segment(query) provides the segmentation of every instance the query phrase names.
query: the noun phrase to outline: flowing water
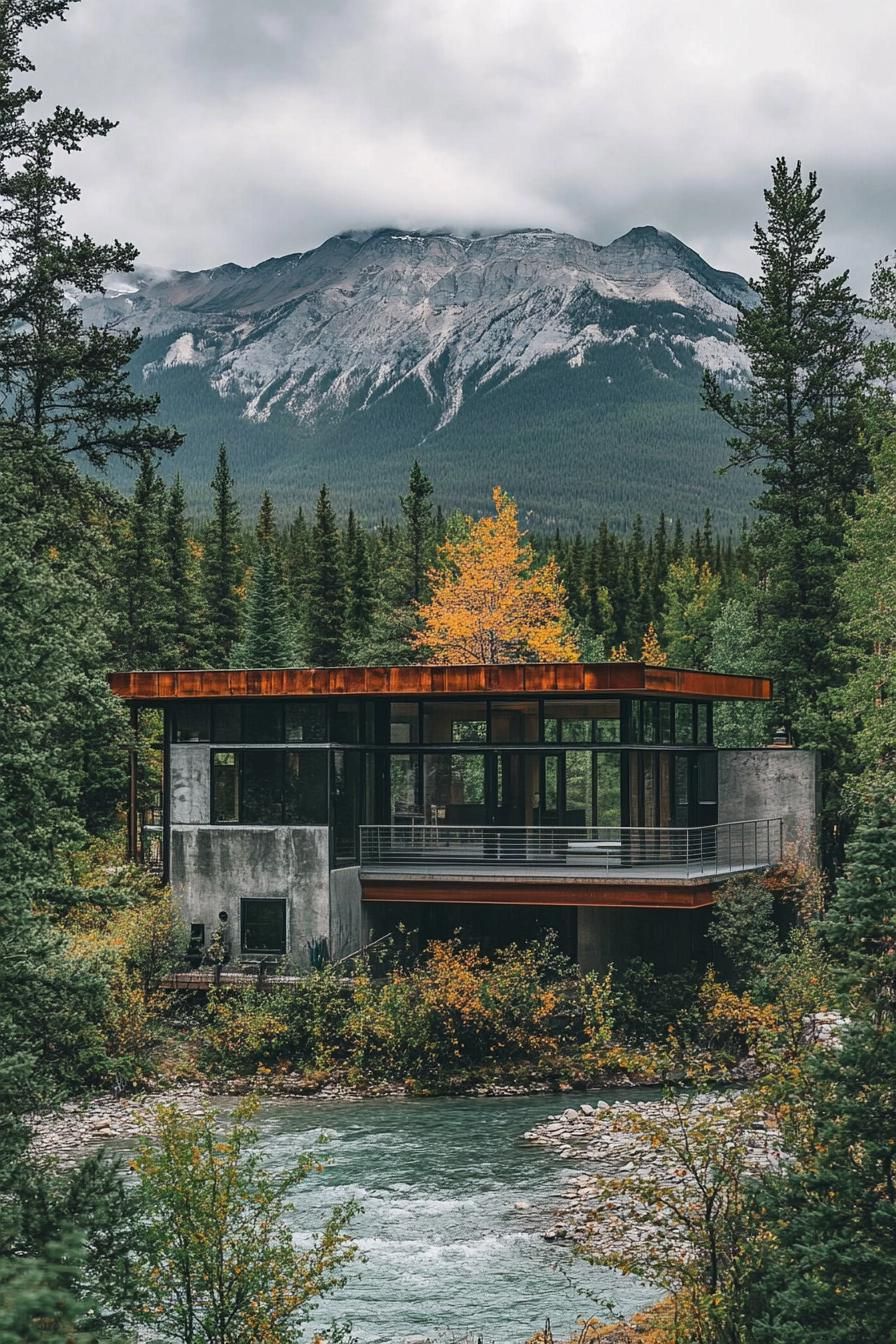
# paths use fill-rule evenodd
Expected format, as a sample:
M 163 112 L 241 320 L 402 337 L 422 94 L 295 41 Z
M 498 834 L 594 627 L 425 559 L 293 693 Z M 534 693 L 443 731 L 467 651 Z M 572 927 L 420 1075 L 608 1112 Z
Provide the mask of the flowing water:
M 273 1167 L 279 1170 L 326 1133 L 326 1170 L 302 1183 L 293 1217 L 297 1237 L 303 1242 L 333 1204 L 355 1198 L 363 1207 L 351 1228 L 366 1260 L 349 1267 L 346 1286 L 325 1300 L 315 1316 L 315 1326 L 348 1319 L 359 1344 L 397 1344 L 410 1340 L 453 1341 L 481 1337 L 485 1344 L 520 1344 L 550 1317 L 555 1339 L 570 1334 L 579 1315 L 603 1314 L 607 1298 L 626 1314 L 656 1299 L 657 1294 L 642 1283 L 586 1264 L 561 1242 L 547 1243 L 541 1234 L 550 1221 L 550 1210 L 562 1204 L 563 1176 L 574 1170 L 551 1151 L 522 1139 L 523 1132 L 571 1103 L 556 1095 L 502 1098 L 446 1098 L 278 1102 L 265 1107 L 260 1124 L 263 1147 Z

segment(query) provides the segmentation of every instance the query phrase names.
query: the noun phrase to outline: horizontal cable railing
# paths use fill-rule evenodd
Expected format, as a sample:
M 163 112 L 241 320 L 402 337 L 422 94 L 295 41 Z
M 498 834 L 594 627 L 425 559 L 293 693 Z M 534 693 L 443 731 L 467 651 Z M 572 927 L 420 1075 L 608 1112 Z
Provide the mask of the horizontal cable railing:
M 687 828 L 592 826 L 492 826 L 439 824 L 408 821 L 360 828 L 362 870 L 386 869 L 427 872 L 432 869 L 491 867 L 524 868 L 578 868 L 603 871 L 610 875 L 624 869 L 655 870 L 660 874 L 711 875 L 759 869 L 781 863 L 783 846 L 783 825 L 781 817 Z

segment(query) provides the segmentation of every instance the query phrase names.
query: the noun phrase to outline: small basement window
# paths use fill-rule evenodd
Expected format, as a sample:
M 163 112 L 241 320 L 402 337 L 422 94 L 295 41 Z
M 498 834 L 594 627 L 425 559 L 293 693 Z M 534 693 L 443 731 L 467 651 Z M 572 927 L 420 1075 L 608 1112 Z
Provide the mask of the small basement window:
M 286 900 L 281 898 L 246 898 L 241 901 L 241 949 L 244 954 L 277 954 L 282 955 L 286 953 Z

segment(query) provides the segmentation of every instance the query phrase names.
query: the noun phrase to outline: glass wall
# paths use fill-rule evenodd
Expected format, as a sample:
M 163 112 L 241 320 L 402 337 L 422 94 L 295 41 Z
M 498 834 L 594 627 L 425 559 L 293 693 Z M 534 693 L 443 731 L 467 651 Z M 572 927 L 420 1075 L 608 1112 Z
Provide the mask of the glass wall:
M 326 825 L 328 821 L 327 792 L 327 753 L 321 751 L 245 750 L 212 752 L 212 818 L 215 823 L 240 823 L 254 825 Z
M 423 742 L 427 744 L 472 744 L 485 743 L 487 739 L 487 709 L 485 701 L 446 701 L 433 700 L 423 702 Z
M 483 753 L 431 753 L 423 755 L 423 813 L 425 821 L 432 825 L 485 825 L 489 820 L 486 809 L 486 759 Z
M 178 706 L 172 731 L 177 742 L 211 741 L 211 818 L 214 823 L 258 825 L 331 825 L 336 862 L 355 862 L 361 824 L 488 826 L 676 827 L 712 824 L 716 806 L 715 753 L 706 750 L 713 729 L 710 704 L 659 698 L 517 697 L 512 698 L 431 700 L 251 700 Z M 346 745 L 315 750 L 311 744 L 341 741 Z
M 494 701 L 491 707 L 491 741 L 495 743 L 520 744 L 537 742 L 539 738 L 539 705 L 537 700 L 515 702 Z
M 563 701 L 546 701 L 544 712 L 544 738 L 545 742 L 568 743 L 579 743 L 616 742 L 620 741 L 621 717 L 620 700 L 606 699 L 602 700 Z
M 631 697 L 559 698 L 533 696 L 503 699 L 362 701 L 351 698 L 277 700 L 264 697 L 236 701 L 180 702 L 172 712 L 172 740 L 177 743 L 204 742 L 255 745 L 329 742 L 339 745 L 521 745 L 610 745 L 626 742 L 648 745 L 711 745 L 712 709 L 708 702 Z

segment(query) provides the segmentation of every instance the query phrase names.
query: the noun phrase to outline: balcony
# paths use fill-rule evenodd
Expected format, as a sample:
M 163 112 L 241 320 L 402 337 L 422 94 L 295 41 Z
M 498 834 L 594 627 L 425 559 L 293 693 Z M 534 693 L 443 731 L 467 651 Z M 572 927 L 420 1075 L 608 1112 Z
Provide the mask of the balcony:
M 597 886 L 623 893 L 628 886 L 657 893 L 664 887 L 675 889 L 663 904 L 696 904 L 708 902 L 685 899 L 682 893 L 688 886 L 706 891 L 729 875 L 773 867 L 783 859 L 783 821 L 779 818 L 731 822 L 695 828 L 597 827 L 522 827 L 413 824 L 361 826 L 360 874 L 366 895 L 386 899 L 385 891 L 407 882 L 430 884 L 435 899 L 435 890 L 491 880 L 506 892 L 499 899 L 512 901 L 511 886 L 556 890 L 562 884 L 582 888 L 581 901 L 570 893 L 570 903 L 591 903 L 583 889 Z

